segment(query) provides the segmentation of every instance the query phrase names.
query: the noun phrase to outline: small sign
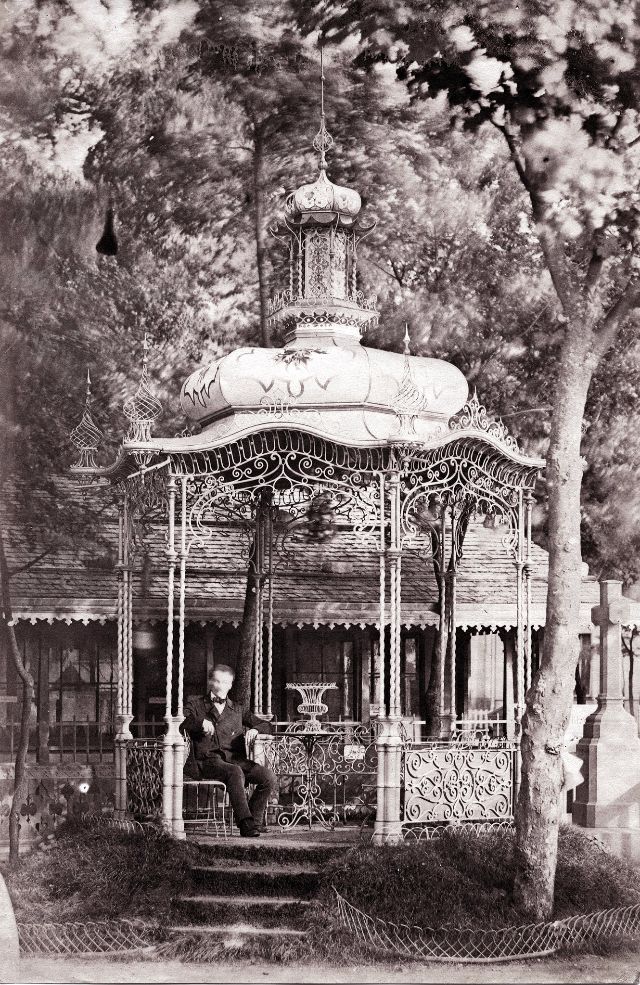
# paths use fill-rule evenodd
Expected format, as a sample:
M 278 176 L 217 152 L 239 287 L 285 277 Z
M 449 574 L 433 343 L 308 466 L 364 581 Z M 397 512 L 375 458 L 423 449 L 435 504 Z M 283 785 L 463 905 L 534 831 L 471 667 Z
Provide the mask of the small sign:
M 351 762 L 365 759 L 365 748 L 363 745 L 345 744 L 344 749 L 344 757 L 345 761 Z
M 156 705 L 164 705 L 167 699 L 163 696 L 158 697 L 150 697 L 147 699 L 149 704 Z

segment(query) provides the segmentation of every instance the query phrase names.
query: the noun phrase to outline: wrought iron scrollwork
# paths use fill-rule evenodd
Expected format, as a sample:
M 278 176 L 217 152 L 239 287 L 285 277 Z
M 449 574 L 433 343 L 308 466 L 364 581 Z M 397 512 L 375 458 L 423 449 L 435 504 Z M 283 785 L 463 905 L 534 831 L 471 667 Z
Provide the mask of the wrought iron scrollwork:
M 135 816 L 155 817 L 160 815 L 162 810 L 162 774 L 163 752 L 162 742 L 154 739 L 134 739 L 126 741 L 127 785 L 127 809 Z
M 404 823 L 439 823 L 457 821 L 507 821 L 513 816 L 514 762 L 516 748 L 513 743 L 489 740 L 468 746 L 462 741 L 444 745 L 435 743 L 406 750 L 404 774 L 405 782 Z

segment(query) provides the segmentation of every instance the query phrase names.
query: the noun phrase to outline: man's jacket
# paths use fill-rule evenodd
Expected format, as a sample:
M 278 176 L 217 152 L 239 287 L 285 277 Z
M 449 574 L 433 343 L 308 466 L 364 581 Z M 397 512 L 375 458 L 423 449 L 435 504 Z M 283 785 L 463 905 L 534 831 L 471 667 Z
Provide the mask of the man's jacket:
M 199 763 L 209 759 L 221 759 L 241 765 L 246 765 L 249 761 L 247 757 L 244 739 L 244 728 L 255 728 L 263 734 L 270 734 L 272 730 L 271 724 L 259 718 L 240 704 L 227 699 L 224 707 L 220 713 L 211 700 L 210 695 L 190 697 L 184 707 L 185 717 L 179 730 L 189 734 L 191 741 L 191 751 L 185 766 L 185 774 L 197 779 L 201 774 Z M 203 722 L 206 717 L 214 724 L 214 732 L 211 736 L 203 731 Z

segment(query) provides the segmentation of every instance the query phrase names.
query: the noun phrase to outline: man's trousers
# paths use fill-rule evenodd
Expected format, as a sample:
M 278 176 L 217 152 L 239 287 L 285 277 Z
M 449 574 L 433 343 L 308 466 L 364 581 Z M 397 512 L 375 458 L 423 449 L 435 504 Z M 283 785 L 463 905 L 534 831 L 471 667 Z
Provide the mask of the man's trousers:
M 258 825 L 262 825 L 270 794 L 277 788 L 277 779 L 272 771 L 252 761 L 245 761 L 240 764 L 226 761 L 218 758 L 199 760 L 202 778 L 221 781 L 225 784 L 236 822 L 252 817 Z M 255 785 L 253 795 L 248 803 L 245 786 L 246 782 Z

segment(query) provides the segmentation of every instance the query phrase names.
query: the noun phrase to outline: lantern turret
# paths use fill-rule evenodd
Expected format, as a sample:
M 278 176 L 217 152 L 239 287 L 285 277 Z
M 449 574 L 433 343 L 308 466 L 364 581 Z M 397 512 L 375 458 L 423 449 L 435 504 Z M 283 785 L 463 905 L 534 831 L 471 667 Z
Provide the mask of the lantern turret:
M 271 231 L 289 243 L 289 286 L 273 298 L 270 304 L 269 315 L 272 324 L 282 324 L 285 329 L 285 344 L 314 340 L 342 344 L 358 344 L 363 330 L 377 322 L 376 297 L 366 298 L 357 286 L 357 245 L 364 235 L 374 228 L 375 220 L 366 221 L 360 217 L 361 199 L 357 191 L 334 183 L 327 177 L 326 152 L 334 143 L 326 128 L 322 106 L 321 125 L 312 145 L 319 152 L 319 175 L 313 182 L 303 184 L 286 198 L 284 222 Z

